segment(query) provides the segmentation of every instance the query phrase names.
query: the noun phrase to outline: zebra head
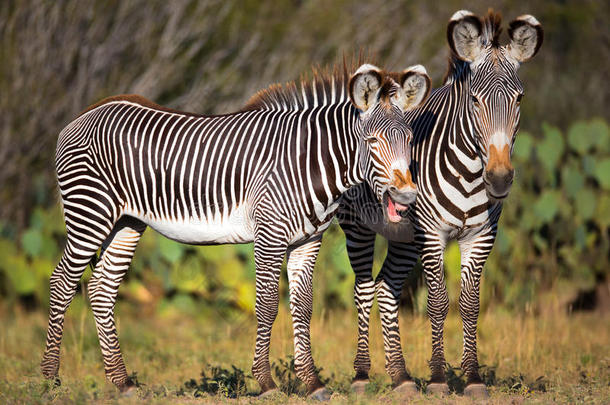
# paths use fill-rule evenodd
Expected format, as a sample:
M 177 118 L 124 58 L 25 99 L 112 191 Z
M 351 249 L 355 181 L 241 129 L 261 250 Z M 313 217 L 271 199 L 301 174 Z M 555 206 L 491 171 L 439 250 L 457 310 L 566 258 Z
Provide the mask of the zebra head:
M 389 74 L 372 65 L 364 64 L 354 73 L 349 82 L 349 94 L 351 101 L 358 111 L 356 129 L 359 139 L 360 156 L 359 161 L 360 171 L 368 182 L 378 199 L 386 208 L 387 219 L 392 222 L 399 222 L 402 218 L 399 212 L 407 210 L 407 205 L 415 201 L 417 189 L 410 172 L 412 131 L 404 118 L 404 113 L 421 105 L 429 94 L 431 81 L 422 65 L 413 66 L 398 74 Z
M 539 22 L 531 15 L 520 16 L 510 23 L 508 31 L 510 42 L 503 46 L 499 44 L 501 17 L 491 11 L 482 19 L 468 11 L 462 10 L 455 13 L 449 23 L 447 33 L 448 41 L 455 58 L 462 60 L 462 68 L 470 70 L 469 83 L 465 85 L 469 90 L 465 103 L 467 107 L 466 119 L 474 137 L 474 142 L 484 164 L 483 178 L 488 196 L 494 200 L 501 200 L 507 196 L 513 181 L 514 169 L 511 163 L 511 156 L 520 118 L 520 103 L 524 93 L 523 86 L 517 74 L 520 64 L 532 58 L 538 52 L 543 40 L 543 31 Z

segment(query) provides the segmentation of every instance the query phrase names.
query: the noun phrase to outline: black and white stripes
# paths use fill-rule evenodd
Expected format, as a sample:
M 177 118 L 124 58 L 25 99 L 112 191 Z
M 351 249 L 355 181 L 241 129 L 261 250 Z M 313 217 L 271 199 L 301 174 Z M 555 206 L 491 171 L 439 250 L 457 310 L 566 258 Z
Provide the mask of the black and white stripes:
M 41 368 L 46 377 L 57 378 L 59 367 L 59 353 L 64 315 L 86 266 L 101 246 L 102 252 L 88 288 L 97 326 L 107 378 L 123 390 L 132 386 L 121 357 L 113 312 L 119 285 L 126 272 L 137 244 L 147 225 L 171 239 L 190 244 L 254 243 L 256 270 L 256 315 L 258 323 L 253 372 L 264 392 L 274 389 L 268 358 L 271 327 L 277 313 L 279 274 L 287 251 L 295 341 L 295 363 L 298 375 L 317 396 L 328 396 L 316 374 L 309 342 L 312 272 L 323 232 L 329 225 L 343 192 L 365 180 L 374 185 L 378 200 L 395 211 L 414 199 L 415 190 L 408 171 L 410 131 L 403 118 L 404 112 L 419 105 L 429 92 L 428 79 L 424 69 L 417 66 L 394 79 L 372 65 L 362 65 L 351 78 L 346 69 L 315 76 L 312 82 L 273 87 L 256 95 L 241 112 L 216 116 L 203 116 L 170 110 L 137 96 L 120 96 L 107 99 L 89 108 L 60 133 L 56 154 L 56 166 L 67 231 L 67 247 L 51 278 L 51 298 L 47 345 Z
M 511 41 L 507 46 L 499 46 L 500 17 L 492 12 L 482 19 L 467 11 L 458 11 L 450 20 L 447 34 L 452 53 L 449 70 L 444 87 L 434 89 L 426 104 L 405 116 L 414 131 L 412 172 L 419 191 L 415 204 L 407 210 L 407 220 L 415 229 L 414 241 L 410 244 L 411 234 L 396 238 L 395 224 L 380 225 L 379 220 L 371 222 L 371 205 L 378 205 L 365 184 L 355 187 L 346 193 L 338 215 L 347 239 L 347 249 L 356 277 L 355 295 L 359 325 L 358 350 L 355 361 L 356 380 L 367 380 L 370 364 L 368 349 L 368 321 L 373 298 L 376 292 L 381 315 L 386 356 L 386 368 L 396 386 L 411 384 L 403 359 L 398 326 L 398 305 L 404 280 L 420 256 L 423 264 L 428 290 L 427 311 L 432 325 L 431 390 L 449 391 L 445 382 L 445 362 L 443 346 L 443 324 L 448 311 L 449 302 L 443 274 L 443 253 L 448 240 L 457 239 L 461 253 L 461 291 L 459 305 L 464 327 L 464 348 L 462 363 L 469 385 L 466 391 L 486 395 L 479 376 L 476 346 L 476 327 L 479 310 L 479 283 L 484 264 L 493 246 L 503 198 L 508 194 L 514 173 L 510 157 L 519 122 L 519 106 L 524 90 L 516 72 L 520 63 L 532 57 L 539 48 L 542 41 L 542 28 L 533 16 L 521 16 L 511 23 L 509 33 Z M 387 258 L 376 280 L 371 277 L 372 255 L 376 231 L 390 239 Z

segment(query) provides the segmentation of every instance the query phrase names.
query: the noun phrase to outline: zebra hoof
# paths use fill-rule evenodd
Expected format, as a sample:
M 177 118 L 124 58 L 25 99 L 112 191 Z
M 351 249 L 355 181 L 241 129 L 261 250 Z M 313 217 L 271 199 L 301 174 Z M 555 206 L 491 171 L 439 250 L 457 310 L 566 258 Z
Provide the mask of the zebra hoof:
M 308 397 L 308 399 L 311 399 L 319 401 L 329 401 L 331 396 L 330 392 L 327 388 L 323 387 L 321 387 L 312 392 Z
M 401 397 L 408 398 L 418 395 L 419 393 L 417 386 L 414 381 L 405 381 L 393 389 L 393 392 L 399 394 Z
M 426 392 L 427 394 L 445 396 L 449 395 L 450 391 L 447 383 L 430 383 L 427 385 Z
M 127 382 L 122 385 L 118 387 L 121 393 L 122 398 L 123 397 L 132 397 L 136 394 L 137 390 L 137 386 L 136 385 L 132 380 L 128 380 Z
M 366 390 L 366 388 L 369 384 L 369 380 L 358 380 L 351 383 L 351 391 L 357 395 L 361 395 L 365 394 Z
M 489 398 L 489 394 L 485 384 L 481 383 L 474 383 L 468 385 L 464 390 L 464 395 L 471 398 L 476 399 L 485 399 Z
M 278 397 L 283 393 L 277 388 L 273 388 L 259 394 L 258 398 L 261 399 L 266 399 Z
M 121 389 L 121 396 L 127 398 L 136 396 L 137 388 L 136 386 L 131 386 L 122 391 Z

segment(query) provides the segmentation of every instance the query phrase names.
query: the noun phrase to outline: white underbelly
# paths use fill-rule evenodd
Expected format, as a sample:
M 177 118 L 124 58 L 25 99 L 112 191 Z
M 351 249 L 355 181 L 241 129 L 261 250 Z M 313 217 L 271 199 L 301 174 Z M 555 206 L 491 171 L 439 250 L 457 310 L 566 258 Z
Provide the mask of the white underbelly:
M 158 218 L 151 216 L 126 212 L 126 214 L 136 217 L 167 238 L 183 243 L 192 244 L 230 244 L 249 243 L 254 240 L 254 236 L 253 227 L 246 213 L 245 208 L 240 207 L 235 209 L 228 215 L 224 217 L 219 214 L 208 218 L 200 218 L 196 217 L 173 219 Z

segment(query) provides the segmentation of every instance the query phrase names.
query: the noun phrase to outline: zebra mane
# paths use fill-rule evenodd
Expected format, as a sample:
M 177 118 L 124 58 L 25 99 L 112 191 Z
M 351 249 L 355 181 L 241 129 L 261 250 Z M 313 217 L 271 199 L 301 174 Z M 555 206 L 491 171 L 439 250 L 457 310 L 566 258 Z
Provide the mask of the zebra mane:
M 502 18 L 500 13 L 496 13 L 492 8 L 489 8 L 487 14 L 481 19 L 483 44 L 487 45 L 491 45 L 492 49 L 496 49 L 500 47 L 499 38 L 502 31 L 501 25 Z M 448 67 L 443 80 L 443 84 L 449 84 L 459 80 L 463 76 L 465 72 L 469 71 L 469 63 L 461 60 L 454 52 L 451 52 L 448 61 Z
M 351 72 L 355 72 L 363 59 L 361 54 L 356 63 L 355 59 L 348 63 L 344 58 L 342 66 L 337 64 L 330 68 L 323 68 L 313 67 L 311 74 L 302 76 L 299 81 L 294 81 L 283 84 L 274 84 L 265 89 L 259 91 L 251 97 L 241 111 L 264 110 L 296 110 L 328 104 L 332 102 L 339 102 L 349 99 L 348 86 Z M 396 89 L 388 83 L 390 76 L 386 72 L 382 72 L 383 79 L 381 97 L 385 98 L 391 96 Z

